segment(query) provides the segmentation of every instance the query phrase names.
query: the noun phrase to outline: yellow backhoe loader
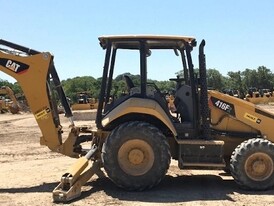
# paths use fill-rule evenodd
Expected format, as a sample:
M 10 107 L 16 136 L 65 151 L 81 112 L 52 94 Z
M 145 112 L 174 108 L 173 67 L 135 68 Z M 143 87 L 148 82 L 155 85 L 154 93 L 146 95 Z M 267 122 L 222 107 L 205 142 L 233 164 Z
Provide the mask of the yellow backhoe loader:
M 80 92 L 78 93 L 77 94 L 77 102 L 71 105 L 71 109 L 74 110 L 86 110 L 97 109 L 98 105 L 98 103 L 96 99 L 91 97 L 92 96 L 88 93 L 90 92 Z
M 7 102 L 5 97 L 0 100 L 0 111 L 9 111 L 13 114 L 17 114 L 20 110 L 20 106 L 15 96 L 13 91 L 10 87 L 6 86 L 2 86 L 0 89 L 0 95 L 3 95 L 8 96 L 11 101 Z
M 191 168 L 196 169 L 225 169 L 230 171 L 237 184 L 244 188 L 254 190 L 264 190 L 272 188 L 274 184 L 274 135 L 272 127 L 274 123 L 274 115 L 266 110 L 251 103 L 235 97 L 212 90 L 208 90 L 206 79 L 206 66 L 204 50 L 205 43 L 204 39 L 199 46 L 199 72 L 195 73 L 192 57 L 192 51 L 197 44 L 195 38 L 182 36 L 144 35 L 99 36 L 100 46 L 106 51 L 97 113 L 95 130 L 85 127 L 74 125 L 73 117 L 54 65 L 53 56 L 47 52 L 40 52 L 0 39 L 0 44 L 4 46 L 0 53 L 0 70 L 16 79 L 21 87 L 42 133 L 40 141 L 42 145 L 46 145 L 53 151 L 78 159 L 61 178 L 61 183 L 53 190 L 53 200 L 66 202 L 80 196 L 82 186 L 95 174 L 102 177 L 104 173 L 99 168 L 103 167 L 109 178 L 118 186 L 128 190 L 143 190 L 157 185 L 165 175 L 169 167 L 171 158 L 177 160 L 179 169 Z M 176 90 L 174 95 L 173 108 L 171 112 L 166 98 L 155 84 L 148 81 L 148 66 L 154 54 L 162 50 L 166 51 L 166 55 L 172 55 L 182 64 L 183 77 L 171 78 L 170 81 L 176 81 Z M 113 81 L 114 69 L 120 65 L 115 63 L 117 53 L 127 50 L 137 53 L 139 57 L 140 85 L 134 85 L 129 76 L 124 76 L 129 91 L 126 95 L 118 96 L 113 93 Z M 62 138 L 62 127 L 60 123 L 56 102 L 57 95 L 61 101 L 65 111 L 65 116 L 71 120 L 71 129 L 67 138 Z M 82 142 L 91 141 L 91 147 L 87 150 L 83 149 Z M 174 73 L 179 69 L 175 68 Z

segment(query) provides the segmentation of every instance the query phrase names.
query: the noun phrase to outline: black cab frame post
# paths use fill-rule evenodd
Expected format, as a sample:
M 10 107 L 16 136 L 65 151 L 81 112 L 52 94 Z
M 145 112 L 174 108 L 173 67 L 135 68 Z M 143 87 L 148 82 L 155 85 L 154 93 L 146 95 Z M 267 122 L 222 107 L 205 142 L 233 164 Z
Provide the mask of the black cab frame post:
M 109 68 L 107 82 L 106 100 L 105 98 L 106 103 L 109 102 L 111 89 L 112 88 L 113 76 L 115 61 L 116 57 L 116 53 L 117 49 L 112 47 L 111 58 L 110 66 Z
M 181 48 L 183 49 L 180 49 L 181 58 L 183 66 L 183 72 L 184 76 L 183 78 L 185 82 L 185 84 L 189 84 L 189 76 L 187 66 L 185 54 L 185 48 Z
M 141 96 L 144 97 L 146 96 L 146 92 L 147 76 L 147 56 L 146 58 L 147 53 L 147 49 L 146 42 L 144 41 L 140 41 L 140 67 L 141 83 Z
M 97 112 L 96 121 L 96 125 L 98 129 L 102 129 L 102 121 L 101 123 L 102 117 L 102 112 L 105 101 L 106 84 L 108 73 L 109 64 L 110 60 L 111 52 L 111 42 L 107 42 L 106 49 L 105 60 L 103 70 L 102 80 L 101 84 L 101 88 L 99 96 L 99 100 Z

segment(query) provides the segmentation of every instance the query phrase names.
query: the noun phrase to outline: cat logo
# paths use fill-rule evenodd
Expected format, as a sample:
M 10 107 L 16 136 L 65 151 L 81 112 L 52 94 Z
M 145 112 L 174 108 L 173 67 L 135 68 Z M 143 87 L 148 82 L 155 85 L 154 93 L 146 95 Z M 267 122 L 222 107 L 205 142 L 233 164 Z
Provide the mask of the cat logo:
M 24 63 L 9 59 L 1 58 L 0 59 L 0 66 L 2 66 L 10 70 L 15 73 L 20 74 L 25 72 L 29 69 L 29 65 L 28 65 Z
M 20 67 L 20 65 L 16 63 L 11 60 L 8 60 L 6 64 L 6 67 L 15 72 L 16 74 L 19 69 Z

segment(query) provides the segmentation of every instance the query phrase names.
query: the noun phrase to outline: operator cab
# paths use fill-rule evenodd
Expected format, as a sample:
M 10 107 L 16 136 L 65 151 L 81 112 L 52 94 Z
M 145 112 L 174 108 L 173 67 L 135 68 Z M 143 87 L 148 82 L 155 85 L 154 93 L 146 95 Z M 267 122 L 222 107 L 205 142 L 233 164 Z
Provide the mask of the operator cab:
M 196 91 L 197 89 L 194 84 L 194 77 L 193 66 L 190 54 L 193 47 L 196 46 L 196 42 L 195 38 L 183 36 L 139 35 L 123 35 L 119 36 L 105 36 L 99 37 L 101 47 L 106 50 L 105 60 L 102 81 L 99 104 L 98 107 L 97 120 L 96 120 L 98 128 L 103 128 L 101 123 L 104 117 L 124 102 L 131 98 L 152 99 L 157 102 L 173 122 L 184 121 L 193 121 L 193 115 L 196 115 L 194 108 L 196 108 L 195 103 L 191 95 L 196 95 Z M 156 51 L 162 50 L 166 51 L 170 50 L 180 63 L 180 68 L 177 70 L 183 70 L 184 78 L 182 79 L 170 79 L 176 82 L 176 87 L 181 89 L 177 90 L 174 103 L 176 103 L 178 107 L 176 111 L 177 113 L 177 119 L 169 111 L 166 95 L 162 93 L 156 84 L 149 82 L 147 74 L 150 55 L 153 56 Z M 123 78 L 127 87 L 126 92 L 118 97 L 116 91 L 113 81 L 117 54 L 119 49 L 128 52 L 136 51 L 138 56 L 139 61 L 137 63 L 139 67 L 137 75 L 139 76 L 137 83 L 132 80 L 130 75 L 123 75 Z M 187 96 L 189 96 L 187 101 L 183 104 L 182 101 Z M 161 73 L 165 71 L 157 71 Z

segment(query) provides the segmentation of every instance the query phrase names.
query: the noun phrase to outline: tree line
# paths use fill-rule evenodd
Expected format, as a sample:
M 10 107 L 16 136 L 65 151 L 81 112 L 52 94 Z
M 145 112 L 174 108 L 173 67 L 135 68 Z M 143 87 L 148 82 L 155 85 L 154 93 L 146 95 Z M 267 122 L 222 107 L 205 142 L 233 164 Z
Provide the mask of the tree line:
M 246 95 L 247 94 L 249 89 L 260 91 L 264 89 L 268 89 L 269 91 L 273 91 L 274 87 L 274 75 L 269 68 L 268 68 L 264 66 L 260 66 L 256 69 L 248 69 L 248 68 L 243 71 L 232 72 L 232 71 L 228 72 L 226 76 L 221 75 L 219 71 L 215 69 L 208 69 L 207 73 L 207 77 L 208 87 L 210 87 L 217 90 L 222 91 L 229 89 L 235 90 L 239 91 L 239 92 L 242 97 Z
M 264 66 L 260 66 L 256 69 L 245 69 L 244 71 L 228 72 L 227 76 L 223 76 L 217 69 L 207 69 L 207 82 L 209 88 L 221 91 L 231 89 L 240 91 L 242 94 L 246 94 L 249 88 L 253 87 L 259 89 L 269 89 L 273 92 L 274 84 L 274 75 L 269 68 Z M 98 98 L 100 90 L 102 78 L 95 78 L 91 76 L 84 76 L 80 77 L 76 77 L 67 79 L 61 82 L 63 86 L 65 93 L 73 102 L 77 102 L 77 95 L 81 92 L 86 92 L 91 95 L 89 96 L 94 98 Z M 159 81 L 150 79 L 148 81 L 156 84 L 163 93 L 168 93 L 175 89 L 175 82 L 167 80 L 168 81 Z M 119 95 L 126 91 L 126 84 L 123 78 L 124 74 L 120 74 L 113 80 L 113 84 L 115 89 L 116 94 Z M 13 89 L 15 94 L 22 93 L 21 89 L 18 83 L 11 83 L 5 80 L 0 79 L 0 86 L 8 86 Z M 135 75 L 128 73 L 124 73 L 129 75 L 135 85 L 140 84 L 140 75 Z M 183 76 L 183 72 L 179 70 L 175 75 Z M 199 69 L 195 69 L 196 73 Z
M 254 87 L 258 89 L 269 89 L 273 90 L 274 84 L 274 74 L 271 72 L 272 71 L 264 66 L 260 66 L 256 69 L 245 69 L 244 71 L 240 72 L 241 71 L 234 72 L 230 71 L 226 76 L 221 75 L 219 71 L 215 69 L 208 69 L 207 72 L 207 76 L 208 86 L 209 86 L 215 89 L 221 90 L 229 88 L 236 89 L 243 91 L 245 91 L 249 89 L 247 88 Z

